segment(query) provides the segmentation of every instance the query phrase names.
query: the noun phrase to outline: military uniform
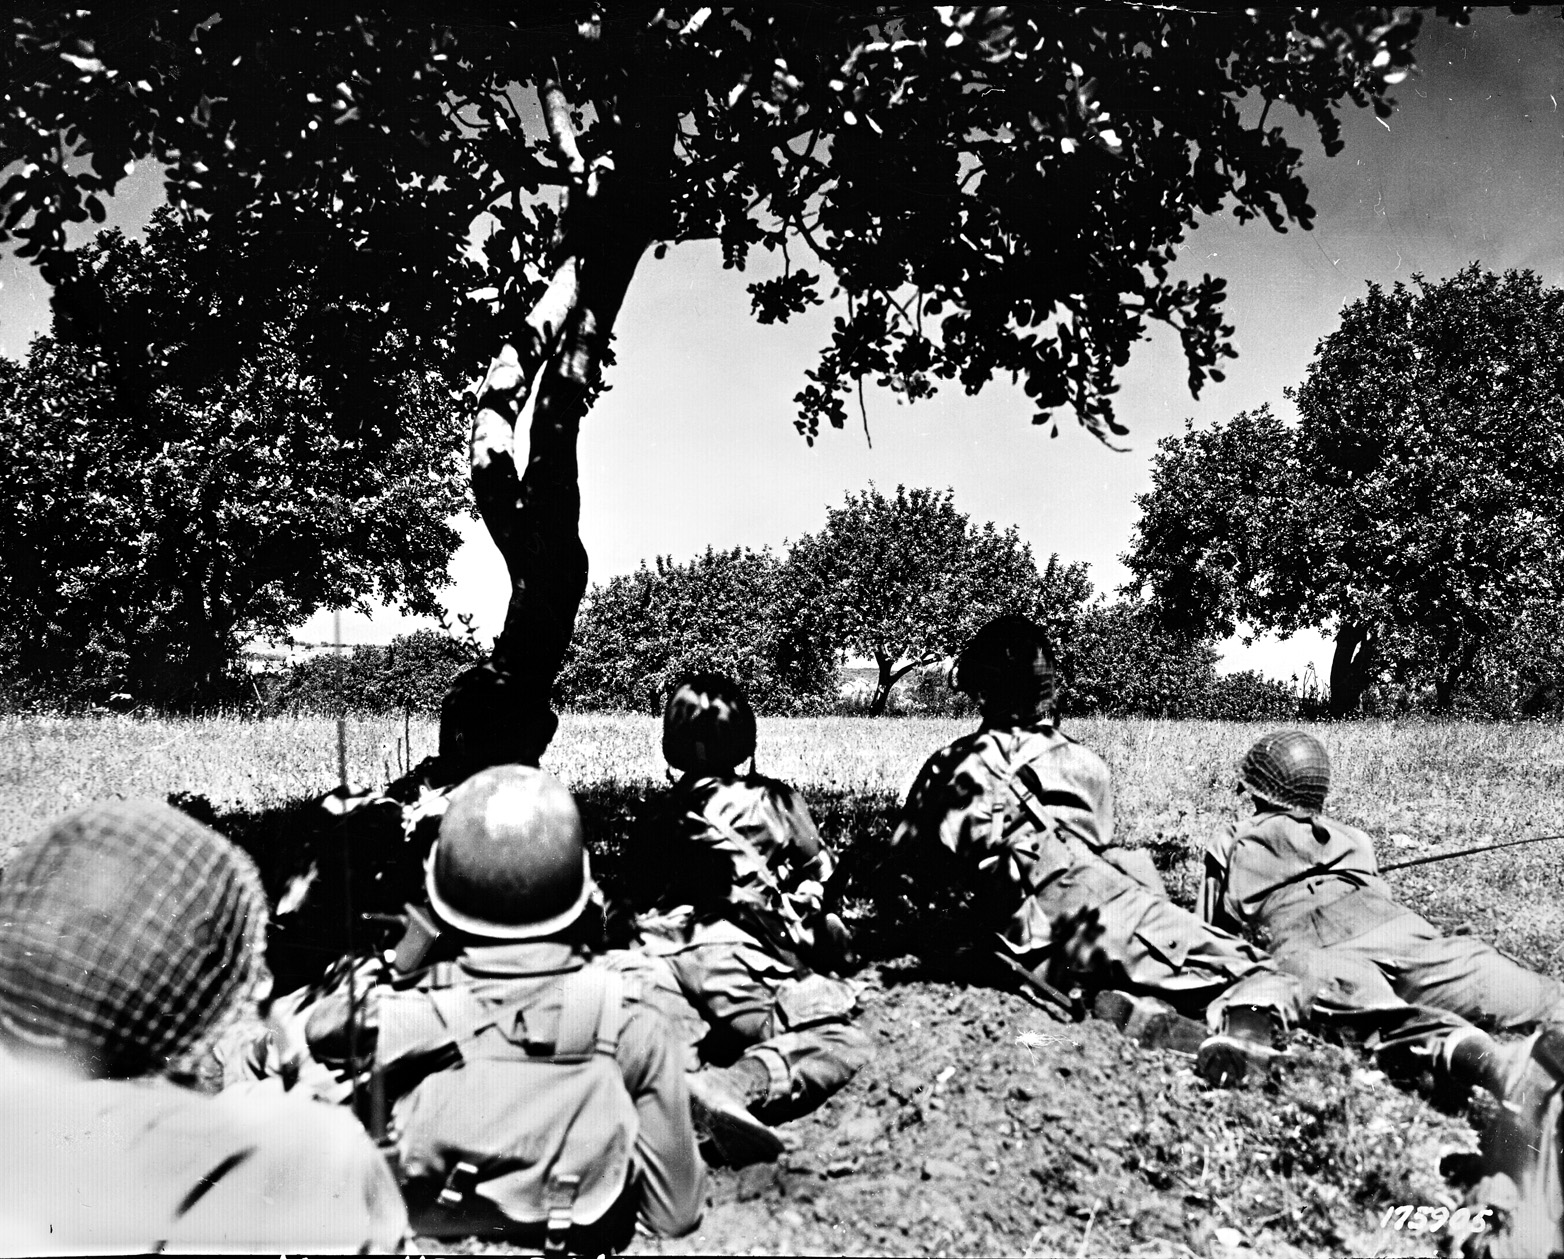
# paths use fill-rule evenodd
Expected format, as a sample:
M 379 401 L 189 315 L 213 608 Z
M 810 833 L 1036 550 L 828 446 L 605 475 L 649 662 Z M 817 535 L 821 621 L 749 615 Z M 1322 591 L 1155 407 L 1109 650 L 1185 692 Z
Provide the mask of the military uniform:
M 705 1196 L 704 1167 L 696 1150 L 682 1047 L 656 1006 L 657 996 L 558 940 L 474 944 L 456 959 L 394 984 L 377 985 L 364 994 L 358 1052 L 373 1054 L 391 1102 L 390 1131 L 416 1234 L 431 1237 L 479 1236 L 528 1244 L 545 1242 L 550 1195 L 564 1184 L 564 1198 L 552 1204 L 575 1252 L 622 1248 L 637 1224 L 658 1236 L 682 1237 L 698 1225 Z M 309 1011 L 305 1034 L 314 1059 L 333 1062 L 347 1055 L 349 1000 L 340 990 Z M 595 1078 L 583 1074 L 596 1055 L 612 1068 Z
M 176 1253 L 242 1252 L 381 1253 L 399 1251 L 408 1237 L 408 1213 L 386 1162 L 350 1114 L 299 1098 L 258 1094 L 205 1096 L 164 1080 L 92 1080 L 0 1056 L 0 1130 L 5 1133 L 5 1158 L 0 1161 L 0 1248 L 7 1253 L 99 1252 Z
M 1267 934 L 1279 967 L 1301 978 L 1317 1015 L 1341 1019 L 1372 1012 L 1380 1048 L 1412 1047 L 1470 1024 L 1489 1030 L 1522 1030 L 1564 1009 L 1564 984 L 1525 969 L 1484 942 L 1469 936 L 1444 936 L 1425 919 L 1396 902 L 1379 872 L 1370 837 L 1357 828 L 1308 812 L 1268 808 L 1219 835 L 1208 845 L 1200 911 L 1205 920 L 1237 930 Z
M 834 941 L 823 924 L 824 885 L 833 872 L 833 861 L 801 797 L 787 784 L 759 775 L 688 774 L 673 788 L 661 814 L 636 847 L 640 899 L 652 906 L 637 917 L 644 958 L 622 955 L 617 964 L 640 972 L 686 1010 L 681 1021 L 693 1061 L 725 1063 L 742 1056 L 764 1067 L 768 1092 L 756 1102 L 762 1113 L 780 1117 L 810 1109 L 845 1084 L 868 1059 L 869 1039 L 848 1022 L 858 1003 L 849 983 L 813 972 L 810 963 L 828 960 Z
M 931 756 L 911 789 L 891 845 L 899 863 L 932 888 L 951 883 L 969 889 L 974 898 L 974 941 L 980 948 L 997 944 L 1020 964 L 1067 983 L 1084 981 L 1099 988 L 1120 988 L 1161 998 L 1184 1012 L 1205 1011 L 1208 1024 L 1217 1029 L 1228 1007 L 1256 1007 L 1273 1012 L 1283 1027 L 1292 1026 L 1302 1009 L 1297 985 L 1251 945 L 1173 905 L 1137 857 L 1113 846 L 1112 794 L 1108 769 L 1099 757 L 1050 725 L 985 726 Z
M 12 855 L 0 884 L 0 1128 L 6 1148 L 0 1163 L 0 1243 L 23 1254 L 50 1251 L 380 1251 L 398 1249 L 407 1236 L 407 1214 L 388 1167 L 353 1117 L 300 1099 L 266 1093 L 208 1097 L 174 1082 L 199 1070 L 225 1032 L 255 1017 L 257 995 L 269 982 L 262 954 L 267 914 L 262 882 L 248 859 L 221 836 L 176 810 L 154 801 L 112 801 L 73 813 Z

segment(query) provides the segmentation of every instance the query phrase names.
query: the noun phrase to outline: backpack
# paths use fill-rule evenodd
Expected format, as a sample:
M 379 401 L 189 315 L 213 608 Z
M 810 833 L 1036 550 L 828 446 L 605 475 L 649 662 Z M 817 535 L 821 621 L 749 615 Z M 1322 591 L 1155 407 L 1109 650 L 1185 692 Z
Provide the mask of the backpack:
M 603 1224 L 626 1191 L 640 1121 L 615 1054 L 623 1020 L 623 975 L 595 963 L 565 976 L 557 1032 L 552 1043 L 528 1039 L 524 1012 L 541 997 L 534 985 L 524 999 L 487 1003 L 444 967 L 437 967 L 429 986 L 393 994 L 394 1016 L 383 1003 L 377 1059 L 396 1092 L 391 1117 L 392 1154 L 404 1186 L 415 1233 L 428 1236 L 483 1235 L 542 1241 L 545 1251 L 564 1251 L 569 1230 Z M 434 1065 L 408 1089 L 399 1078 L 398 1044 L 424 1047 L 444 1036 L 444 1048 L 432 1058 L 420 1052 L 420 1062 Z M 444 1030 L 431 1037 L 431 1018 Z

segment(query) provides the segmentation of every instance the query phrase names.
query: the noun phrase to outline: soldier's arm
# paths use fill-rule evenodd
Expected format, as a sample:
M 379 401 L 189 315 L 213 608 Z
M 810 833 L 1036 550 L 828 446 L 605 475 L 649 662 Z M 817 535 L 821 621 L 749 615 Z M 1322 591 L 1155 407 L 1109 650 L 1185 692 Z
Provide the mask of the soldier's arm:
M 382 985 L 360 985 L 353 1002 L 344 988 L 329 994 L 310 1009 L 303 1029 L 310 1056 L 324 1063 L 346 1063 L 351 1052 L 362 1066 L 385 1044 L 380 1063 L 386 1067 L 446 1052 L 452 1047 L 449 1032 L 430 1004 L 429 994 L 416 989 L 400 990 Z
M 813 880 L 823 884 L 829 880 L 835 866 L 833 854 L 823 839 L 804 799 L 796 790 L 788 788 L 784 815 L 789 826 L 791 846 L 796 860 L 795 881 Z
M 1206 868 L 1200 882 L 1200 898 L 1196 907 L 1203 921 L 1232 931 L 1236 925 L 1223 902 L 1228 894 L 1228 873 L 1232 858 L 1232 845 L 1237 836 L 1237 824 L 1229 823 L 1206 841 L 1204 856 Z
M 638 1223 L 659 1237 L 683 1237 L 695 1229 L 700 1221 L 706 1190 L 705 1167 L 698 1150 L 684 1068 L 683 1047 L 670 1023 L 648 1005 L 626 1004 L 627 1019 L 620 1040 L 619 1059 L 624 1070 L 626 1085 L 638 1112 L 639 1127 L 634 1154 L 634 1166 L 639 1188 Z

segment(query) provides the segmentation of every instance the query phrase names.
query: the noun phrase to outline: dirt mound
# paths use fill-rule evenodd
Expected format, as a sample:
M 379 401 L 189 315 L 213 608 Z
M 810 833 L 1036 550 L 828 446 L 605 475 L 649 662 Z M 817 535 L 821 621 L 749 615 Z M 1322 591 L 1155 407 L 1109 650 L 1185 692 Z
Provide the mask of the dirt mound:
M 1182 1057 L 1136 1047 L 1105 1022 L 1062 1023 L 1016 996 L 988 989 L 929 982 L 908 961 L 874 967 L 863 976 L 864 1025 L 877 1042 L 877 1057 L 848 1088 L 820 1111 L 784 1127 L 792 1149 L 778 1165 L 713 1173 L 710 1208 L 696 1235 L 673 1243 L 638 1242 L 645 1253 L 1052 1255 L 1434 1255 L 1436 1238 L 1378 1227 L 1387 1206 L 1455 1202 L 1438 1169 L 1442 1153 L 1476 1144 L 1471 1127 L 1396 1089 L 1349 1052 L 1304 1038 L 1293 1065 L 1254 1087 L 1224 1092 L 1206 1088 Z

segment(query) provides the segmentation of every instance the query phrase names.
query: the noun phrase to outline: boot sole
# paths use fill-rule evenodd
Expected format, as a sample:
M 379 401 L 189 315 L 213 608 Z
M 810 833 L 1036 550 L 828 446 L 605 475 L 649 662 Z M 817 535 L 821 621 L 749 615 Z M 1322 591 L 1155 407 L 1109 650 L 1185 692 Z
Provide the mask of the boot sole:
M 713 1106 L 692 1092 L 691 1097 L 692 1120 L 703 1145 L 709 1145 L 724 1165 L 735 1168 L 757 1163 L 775 1161 L 785 1150 L 785 1143 L 774 1131 L 747 1113 L 738 1114 L 724 1107 Z
M 1286 1052 L 1230 1035 L 1218 1034 L 1207 1037 L 1201 1045 L 1196 1057 L 1195 1071 L 1210 1085 L 1217 1088 L 1235 1087 L 1242 1084 L 1252 1075 L 1264 1074 L 1275 1063 L 1288 1057 Z

